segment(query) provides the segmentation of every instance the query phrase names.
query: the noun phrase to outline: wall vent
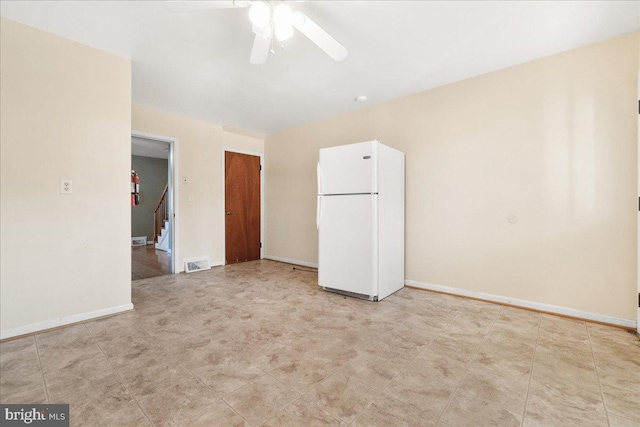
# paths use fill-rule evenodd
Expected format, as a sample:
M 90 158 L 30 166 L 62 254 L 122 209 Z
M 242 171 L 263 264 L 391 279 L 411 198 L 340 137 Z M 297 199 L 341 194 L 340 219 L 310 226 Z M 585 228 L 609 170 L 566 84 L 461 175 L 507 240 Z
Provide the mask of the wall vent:
M 206 258 L 201 258 L 195 259 L 185 260 L 185 273 L 191 273 L 196 271 L 205 270 L 209 270 L 211 267 L 209 259 L 205 257 Z
M 132 237 L 132 246 L 145 246 L 147 243 L 147 237 L 145 236 L 140 236 L 138 237 Z

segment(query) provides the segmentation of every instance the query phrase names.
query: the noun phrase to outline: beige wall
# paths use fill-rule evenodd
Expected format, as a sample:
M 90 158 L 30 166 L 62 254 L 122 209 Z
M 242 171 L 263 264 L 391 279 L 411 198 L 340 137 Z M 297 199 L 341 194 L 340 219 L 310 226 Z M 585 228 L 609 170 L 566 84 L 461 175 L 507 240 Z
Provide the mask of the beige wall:
M 636 318 L 637 112 L 638 32 L 403 98 L 272 135 L 266 138 L 266 255 L 312 263 L 317 263 L 317 233 L 315 225 L 316 189 L 315 167 L 319 148 L 374 139 L 406 152 L 406 279 L 447 286 L 630 319 Z M 506 219 L 513 214 L 519 221 L 512 225 Z
M 184 259 L 202 256 L 208 256 L 213 264 L 223 264 L 223 233 L 224 221 L 223 208 L 224 204 L 223 185 L 222 148 L 226 147 L 254 152 L 263 153 L 263 139 L 225 131 L 220 126 L 173 114 L 134 105 L 132 109 L 132 130 L 170 137 L 178 139 L 178 177 L 188 177 L 188 184 L 183 184 L 181 178 L 178 189 L 177 228 L 178 232 L 176 254 L 178 271 L 184 271 Z M 189 195 L 193 195 L 193 201 L 189 201 Z
M 76 43 L 2 18 L 1 23 L 0 61 L 1 221 L 0 243 L 1 247 L 0 318 L 2 338 L 91 316 L 131 308 L 130 275 L 130 209 L 129 205 L 131 72 L 130 61 Z M 59 195 L 60 179 L 73 179 L 73 195 Z

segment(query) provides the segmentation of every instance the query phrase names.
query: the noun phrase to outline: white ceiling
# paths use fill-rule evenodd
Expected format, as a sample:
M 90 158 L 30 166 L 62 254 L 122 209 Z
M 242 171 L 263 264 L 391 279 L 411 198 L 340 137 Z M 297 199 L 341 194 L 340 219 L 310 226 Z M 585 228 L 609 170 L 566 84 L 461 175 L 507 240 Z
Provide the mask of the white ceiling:
M 169 144 L 165 142 L 136 137 L 131 137 L 132 145 L 132 155 L 146 157 L 151 157 L 155 158 L 168 159 L 169 149 Z
M 640 1 L 494 1 L 447 2 L 427 1 L 313 1 L 289 3 L 294 10 L 301 10 L 348 48 L 349 56 L 342 62 L 335 62 L 298 32 L 287 42 L 284 51 L 277 49 L 265 65 L 249 65 L 253 36 L 246 8 L 179 14 L 168 12 L 163 1 L 56 1 L 0 1 L 0 15 L 133 60 L 133 103 L 196 118 L 220 125 L 227 125 L 267 134 L 467 78 L 635 31 L 640 28 Z M 357 95 L 367 95 L 366 104 L 353 102 Z

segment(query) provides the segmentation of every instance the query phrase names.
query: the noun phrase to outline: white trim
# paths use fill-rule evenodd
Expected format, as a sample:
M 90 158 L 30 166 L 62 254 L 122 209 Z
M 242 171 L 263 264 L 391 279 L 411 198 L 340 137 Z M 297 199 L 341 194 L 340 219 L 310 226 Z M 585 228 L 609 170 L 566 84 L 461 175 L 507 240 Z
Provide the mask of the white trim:
M 304 266 L 314 268 L 318 268 L 318 264 L 297 260 L 283 258 L 274 256 L 266 255 L 262 257 L 265 259 L 291 264 Z
M 225 153 L 226 151 L 255 156 L 260 158 L 261 171 L 260 172 L 260 207 L 261 211 L 260 222 L 260 239 L 262 246 L 260 249 L 260 259 L 264 258 L 264 191 L 265 185 L 264 180 L 265 174 L 265 166 L 264 153 L 234 148 L 233 147 L 221 146 L 222 154 L 221 158 L 222 166 L 222 208 L 222 235 L 221 251 L 222 257 L 220 265 L 226 265 L 226 201 L 225 176 L 226 170 Z
M 127 304 L 80 314 L 73 315 L 56 319 L 0 331 L 0 340 L 33 333 L 89 320 L 110 315 L 132 310 L 134 307 L 132 303 Z
M 637 232 L 637 249 L 638 247 L 637 256 L 637 260 L 636 264 L 637 270 L 637 305 L 637 320 L 638 318 L 636 329 L 637 333 L 640 334 L 640 206 L 637 215 L 637 221 L 638 225 Z M 638 199 L 640 202 L 640 150 L 638 150 L 637 167 L 637 189 Z M 640 104 L 640 72 L 638 72 L 638 99 Z M 639 110 L 638 121 L 638 130 L 640 130 L 640 111 Z M 640 145 L 640 131 L 638 133 L 638 142 Z
M 490 302 L 494 302 L 551 313 L 600 322 L 631 328 L 636 328 L 637 320 L 616 317 L 602 314 L 595 313 L 559 306 L 496 295 L 439 285 L 420 282 L 412 280 L 405 280 L 406 285 L 427 290 L 442 292 L 462 296 L 476 298 Z
M 178 196 L 179 190 L 178 157 L 179 145 L 179 140 L 176 138 L 150 133 L 133 130 L 131 132 L 132 137 L 144 138 L 145 139 L 169 143 L 170 147 L 169 157 L 169 161 L 172 178 L 172 182 L 170 188 L 170 193 L 172 200 L 170 207 L 173 214 L 170 222 L 171 228 L 171 243 L 169 252 L 171 255 L 171 267 L 173 275 L 183 271 L 183 264 L 178 263 L 180 251 L 178 239 L 178 216 L 179 200 Z

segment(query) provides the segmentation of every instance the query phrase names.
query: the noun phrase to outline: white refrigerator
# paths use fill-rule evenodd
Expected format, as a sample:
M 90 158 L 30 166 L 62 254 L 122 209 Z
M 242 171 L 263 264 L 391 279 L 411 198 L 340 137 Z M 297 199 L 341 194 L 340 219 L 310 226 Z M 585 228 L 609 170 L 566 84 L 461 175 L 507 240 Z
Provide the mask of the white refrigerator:
M 319 285 L 326 290 L 373 301 L 379 301 L 404 287 L 404 250 L 405 158 L 404 153 L 375 141 L 372 141 L 320 149 L 317 171 L 318 189 L 316 222 L 319 234 Z

